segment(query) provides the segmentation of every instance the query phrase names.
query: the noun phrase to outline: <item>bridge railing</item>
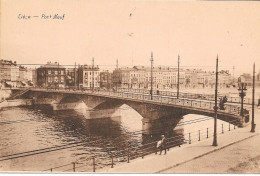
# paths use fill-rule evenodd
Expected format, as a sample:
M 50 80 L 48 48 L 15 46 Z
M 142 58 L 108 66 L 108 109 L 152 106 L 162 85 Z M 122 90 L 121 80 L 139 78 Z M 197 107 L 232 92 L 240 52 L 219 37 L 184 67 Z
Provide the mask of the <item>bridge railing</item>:
M 134 141 L 128 141 L 127 147 L 123 150 L 117 150 L 114 148 L 109 149 L 109 146 L 106 146 L 105 153 L 96 153 L 96 149 L 93 150 L 93 153 L 86 155 L 87 158 L 79 160 L 58 166 L 54 166 L 54 167 L 43 170 L 42 172 L 95 172 L 99 171 L 104 168 L 110 167 L 112 168 L 116 167 L 119 163 L 123 163 L 125 162 L 130 163 L 132 159 L 140 158 L 144 158 L 148 155 L 153 154 L 157 154 L 160 152 L 160 148 L 157 147 L 157 141 L 153 142 L 146 143 L 142 143 L 137 147 Z M 214 127 L 205 127 L 195 130 L 186 132 L 182 134 L 178 134 L 172 137 L 168 137 L 166 140 L 166 150 L 170 150 L 172 148 L 197 143 L 203 140 L 208 140 L 213 137 L 214 133 Z M 221 135 L 228 132 L 236 129 L 239 124 L 239 120 L 237 119 L 228 122 L 218 123 L 217 128 L 217 135 Z M 96 141 L 91 141 L 94 143 Z M 160 130 L 157 131 L 160 132 Z M 83 158 L 83 156 L 80 157 Z
M 213 102 L 209 102 L 202 100 L 196 100 L 192 99 L 192 100 L 181 98 L 177 99 L 176 97 L 172 97 L 157 95 L 153 95 L 153 97 L 152 101 L 158 102 L 166 104 L 172 104 L 176 105 L 192 107 L 197 108 L 214 110 L 215 103 Z M 149 94 L 144 94 L 128 92 L 111 92 L 106 94 L 110 95 L 127 98 L 142 100 L 147 100 L 151 101 L 151 95 Z M 227 113 L 236 114 L 240 114 L 240 107 L 237 105 L 231 105 L 225 104 L 225 109 L 221 110 L 219 108 L 219 111 L 222 111 Z
M 215 95 L 213 94 L 201 94 L 191 93 L 179 92 L 179 98 L 197 99 L 214 101 L 215 97 Z M 121 92 L 126 92 L 141 93 L 150 94 L 150 90 L 144 89 L 138 89 L 122 88 L 118 88 L 118 91 Z M 169 91 L 164 91 L 158 90 L 160 91 L 154 90 L 153 89 L 153 94 L 156 95 L 168 96 L 172 96 L 177 97 L 177 92 Z M 227 97 L 227 101 L 233 103 L 241 103 L 241 98 L 239 97 L 232 97 L 226 96 Z M 244 100 L 243 100 L 245 104 L 250 104 L 252 103 L 252 99 L 250 98 L 244 98 Z M 218 101 L 219 100 L 224 97 L 224 95 L 219 95 L 218 97 Z

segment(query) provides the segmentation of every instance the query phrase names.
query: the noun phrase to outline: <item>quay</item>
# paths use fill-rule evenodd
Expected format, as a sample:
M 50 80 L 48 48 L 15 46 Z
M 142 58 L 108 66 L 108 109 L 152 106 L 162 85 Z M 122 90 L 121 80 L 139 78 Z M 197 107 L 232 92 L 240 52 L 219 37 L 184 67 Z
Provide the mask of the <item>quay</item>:
M 260 151 L 259 147 L 260 139 L 260 128 L 256 126 L 256 132 L 251 134 L 250 130 L 251 126 L 247 125 L 246 127 L 242 128 L 238 128 L 234 130 L 225 132 L 224 134 L 218 133 L 218 146 L 216 147 L 212 146 L 213 137 L 201 141 L 190 144 L 187 144 L 180 147 L 176 147 L 169 150 L 166 155 L 151 154 L 143 158 L 138 158 L 130 161 L 130 163 L 125 163 L 119 164 L 114 166 L 114 168 L 109 168 L 97 171 L 97 172 L 102 173 L 225 173 L 229 172 L 232 173 L 232 168 L 236 168 L 240 164 L 252 158 L 259 156 Z M 248 147 L 248 142 L 255 144 L 259 144 L 257 145 Z M 247 173 L 243 170 L 238 172 L 241 173 Z M 245 150 L 241 147 L 248 148 L 249 151 Z M 257 112 L 259 115 L 260 110 L 258 107 Z M 258 118 L 256 124 L 257 122 L 259 125 L 260 119 Z M 253 146 L 254 151 L 250 150 Z M 251 173 L 255 173 L 251 169 Z M 259 167 L 259 165 L 255 167 Z

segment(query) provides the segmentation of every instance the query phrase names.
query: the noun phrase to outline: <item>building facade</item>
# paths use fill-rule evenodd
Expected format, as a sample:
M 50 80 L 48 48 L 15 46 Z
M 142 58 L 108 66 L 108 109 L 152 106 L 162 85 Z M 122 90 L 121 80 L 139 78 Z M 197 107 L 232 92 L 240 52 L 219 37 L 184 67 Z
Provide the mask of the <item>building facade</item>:
M 26 68 L 20 66 L 20 67 L 16 64 L 16 61 L 6 60 L 0 60 L 0 80 L 5 87 L 15 87 L 20 86 L 21 82 L 22 82 L 26 81 L 24 77 L 24 73 L 26 69 Z M 23 71 L 24 72 L 20 72 L 20 68 L 21 67 Z
M 78 86 L 78 70 L 75 66 L 75 68 L 67 68 L 66 71 L 66 86 L 68 87 L 72 87 L 77 88 Z
M 113 87 L 118 88 L 118 87 L 125 88 L 131 88 L 130 74 L 131 68 L 126 67 L 124 68 L 119 68 L 114 70 L 113 73 Z
M 103 88 L 109 89 L 113 88 L 113 74 L 107 70 L 108 71 L 104 71 L 100 72 L 100 87 Z
M 97 66 L 85 65 L 83 65 L 78 68 L 79 88 L 88 88 L 92 89 L 99 88 L 100 86 L 100 74 L 99 67 Z
M 58 65 L 60 64 L 56 62 L 54 63 L 48 62 L 47 64 L 37 69 L 37 86 L 47 88 L 64 88 L 65 86 L 65 71 L 66 71 L 65 67 Z
M 142 67 L 135 66 L 132 68 L 121 68 L 114 70 L 113 75 L 113 83 L 118 85 L 118 87 L 126 88 L 141 89 L 151 89 L 151 82 L 154 89 L 162 90 L 169 89 L 177 89 L 178 79 L 178 68 L 162 67 L 155 67 L 152 69 L 153 79 L 151 80 L 151 67 Z M 211 72 L 200 69 L 179 69 L 179 87 L 188 89 L 197 88 L 215 88 L 215 72 Z M 226 88 L 232 86 L 232 78 L 228 71 L 223 71 L 223 70 L 219 72 L 219 88 Z

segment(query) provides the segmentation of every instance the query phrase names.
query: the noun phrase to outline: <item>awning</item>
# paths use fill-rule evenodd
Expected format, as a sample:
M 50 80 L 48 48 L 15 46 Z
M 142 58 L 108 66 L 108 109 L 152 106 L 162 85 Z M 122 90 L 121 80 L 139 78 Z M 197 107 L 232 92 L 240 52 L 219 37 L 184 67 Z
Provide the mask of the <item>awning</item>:
M 26 83 L 22 81 L 21 83 L 24 85 L 26 85 Z

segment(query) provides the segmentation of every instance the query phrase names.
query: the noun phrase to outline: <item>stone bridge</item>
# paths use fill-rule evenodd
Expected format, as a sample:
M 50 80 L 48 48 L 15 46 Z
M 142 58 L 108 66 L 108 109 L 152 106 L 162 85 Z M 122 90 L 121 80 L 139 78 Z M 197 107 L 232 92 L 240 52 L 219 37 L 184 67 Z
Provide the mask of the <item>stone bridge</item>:
M 89 90 L 79 91 L 81 90 L 52 90 L 33 88 L 26 90 L 28 91 L 23 90 L 21 95 L 19 95 L 21 98 L 32 99 L 32 105 L 42 105 L 44 104 L 51 105 L 54 111 L 61 110 L 76 109 L 79 104 L 84 103 L 90 111 L 92 117 L 96 112 L 98 116 L 104 116 L 109 117 L 119 108 L 124 104 L 128 105 L 143 117 L 143 129 L 144 133 L 152 133 L 153 127 L 158 119 L 170 119 L 172 120 L 167 120 L 168 126 L 175 127 L 185 114 L 196 114 L 214 117 L 214 102 L 212 101 L 197 100 L 191 99 L 178 99 L 174 97 L 158 95 L 153 95 L 152 101 L 150 94 L 127 92 L 116 92 L 97 90 L 93 91 Z M 244 118 L 239 115 L 240 111 L 240 107 L 236 105 L 225 105 L 225 110 L 218 110 L 218 119 L 220 119 L 228 122 L 238 120 L 239 122 L 239 126 L 243 126 L 245 122 Z M 16 93 L 22 90 L 12 90 Z

